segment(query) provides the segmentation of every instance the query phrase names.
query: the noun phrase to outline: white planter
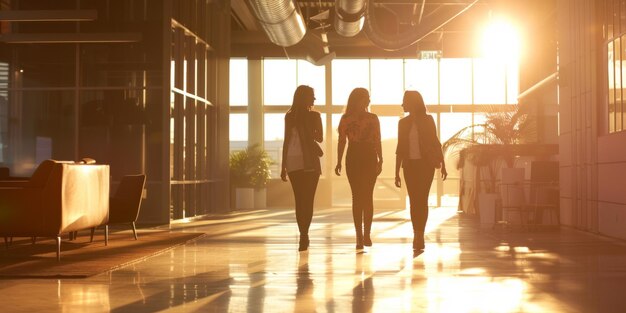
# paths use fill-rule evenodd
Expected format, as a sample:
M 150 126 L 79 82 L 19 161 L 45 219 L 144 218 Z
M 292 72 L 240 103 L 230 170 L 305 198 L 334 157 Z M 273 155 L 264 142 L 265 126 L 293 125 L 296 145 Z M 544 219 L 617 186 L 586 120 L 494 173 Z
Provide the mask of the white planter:
M 235 208 L 238 209 L 250 209 L 254 208 L 254 189 L 252 188 L 236 188 L 235 191 Z
M 266 204 L 267 200 L 266 202 L 267 195 L 266 188 L 262 188 L 260 189 L 255 189 L 254 192 L 254 208 L 259 209 L 265 209 L 267 205 Z
M 481 226 L 487 227 L 491 227 L 495 224 L 496 212 L 496 203 L 499 195 L 496 193 L 480 193 L 478 196 L 478 203 L 479 209 L 478 211 L 480 219 Z

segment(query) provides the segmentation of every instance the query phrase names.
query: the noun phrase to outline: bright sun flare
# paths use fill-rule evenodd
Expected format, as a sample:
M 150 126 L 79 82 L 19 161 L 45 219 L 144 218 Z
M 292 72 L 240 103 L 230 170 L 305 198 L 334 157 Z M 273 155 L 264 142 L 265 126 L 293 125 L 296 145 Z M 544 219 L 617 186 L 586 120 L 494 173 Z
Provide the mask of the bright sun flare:
M 483 56 L 492 59 L 503 62 L 512 62 L 517 61 L 520 55 L 521 43 L 521 39 L 518 31 L 512 24 L 505 20 L 501 19 L 497 19 L 492 21 L 484 30 L 481 44 Z

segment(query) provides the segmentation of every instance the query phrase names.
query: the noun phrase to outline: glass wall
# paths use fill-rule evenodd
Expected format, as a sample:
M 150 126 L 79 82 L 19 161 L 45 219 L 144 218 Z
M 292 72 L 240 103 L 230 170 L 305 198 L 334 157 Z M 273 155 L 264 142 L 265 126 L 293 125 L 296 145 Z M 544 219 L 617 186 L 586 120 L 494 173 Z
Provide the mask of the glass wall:
M 626 25 L 623 21 L 626 17 L 626 2 L 619 0 L 605 0 L 604 31 L 604 37 L 606 46 L 607 74 L 607 90 L 608 99 L 606 99 L 608 108 L 607 123 L 608 133 L 620 132 L 626 130 L 626 102 L 624 99 L 626 96 L 626 79 L 623 78 L 626 73 L 626 69 L 624 68 L 626 56 Z
M 161 46 L 160 28 L 152 30 L 158 36 L 151 36 L 147 29 L 162 19 L 163 14 L 161 4 L 145 0 L 117 0 L 104 2 L 91 0 L 66 1 L 62 0 L 53 4 L 40 1 L 11 1 L 6 3 L 9 10 L 42 10 L 57 9 L 98 11 L 98 20 L 81 23 L 64 21 L 60 22 L 23 21 L 11 23 L 12 27 L 2 28 L 3 33 L 39 33 L 42 39 L 26 45 L 16 44 L 3 44 L 0 48 L 0 166 L 8 167 L 12 176 L 30 176 L 42 159 L 74 160 L 89 156 L 99 163 L 111 164 L 112 181 L 118 181 L 123 175 L 147 172 L 145 139 L 150 131 L 160 127 L 151 122 L 160 122 L 162 103 L 162 50 L 153 48 Z M 53 38 L 56 33 L 69 33 L 82 32 L 86 39 L 90 32 L 104 32 L 104 30 L 144 34 L 143 39 L 132 42 L 77 42 L 48 43 L 45 36 Z M 158 179 L 159 170 L 154 170 L 148 179 Z M 108 14 L 117 11 L 121 14 Z
M 333 205 L 349 205 L 351 201 L 350 191 L 345 175 L 338 177 L 331 173 L 336 162 L 337 126 L 350 92 L 357 87 L 369 89 L 371 96 L 370 112 L 378 114 L 381 126 L 384 163 L 383 172 L 379 177 L 374 195 L 378 205 L 403 202 L 405 194 L 393 186 L 398 120 L 404 115 L 400 106 L 404 90 L 417 90 L 422 93 L 430 113 L 435 119 L 441 141 L 445 141 L 462 128 L 484 120 L 484 111 L 487 106 L 515 104 L 518 91 L 518 69 L 512 65 L 486 59 L 336 59 L 326 66 L 316 67 L 305 61 L 280 59 L 263 59 L 263 100 L 265 148 L 275 162 L 271 177 L 278 178 L 282 152 L 284 114 L 289 109 L 295 88 L 302 83 L 314 87 L 316 96 L 315 109 L 321 112 L 325 130 L 324 155 L 322 159 L 323 179 L 332 180 L 331 196 Z M 231 76 L 239 81 L 231 86 L 231 126 L 231 151 L 244 148 L 247 144 L 247 108 L 243 105 L 247 100 L 237 100 L 247 94 L 247 90 L 243 90 L 241 81 L 247 78 L 246 59 L 232 59 Z M 435 180 L 430 200 L 431 205 L 455 205 L 458 200 L 458 184 L 459 174 L 456 168 L 456 160 L 447 160 L 449 175 L 447 182 Z M 326 80 L 326 71 L 331 71 L 330 80 Z M 326 124 L 331 124 L 331 129 L 326 130 Z M 326 99 L 330 99 L 332 103 L 326 103 Z
M 211 148 L 215 146 L 213 134 L 216 132 L 215 109 L 214 105 L 209 99 L 206 87 L 209 83 L 208 79 L 209 65 L 211 61 L 210 52 L 210 47 L 205 41 L 202 35 L 203 31 L 195 33 L 188 29 L 185 24 L 194 23 L 195 19 L 187 20 L 182 16 L 183 20 L 172 20 L 171 65 L 171 70 L 170 139 L 170 144 L 171 218 L 180 219 L 205 214 L 211 211 L 211 203 L 210 198 L 214 188 L 212 161 L 213 155 Z M 207 14 L 206 7 L 201 6 L 202 1 L 197 3 L 200 14 Z M 234 97 L 235 101 L 245 104 L 245 97 Z
M 2 10 L 28 11 L 67 10 L 97 10 L 97 19 L 87 21 L 52 21 L 43 15 L 41 20 L 0 22 L 0 34 L 13 34 L 17 38 L 25 34 L 37 34 L 36 39 L 28 44 L 0 43 L 0 167 L 8 167 L 11 176 L 30 176 L 42 159 L 75 160 L 90 156 L 98 163 L 110 164 L 112 192 L 123 175 L 146 173 L 146 193 L 139 219 L 143 222 L 166 223 L 172 218 L 182 218 L 206 213 L 214 209 L 216 203 L 225 208 L 226 204 L 212 196 L 215 184 L 224 185 L 226 179 L 217 181 L 216 169 L 223 164 L 223 145 L 217 146 L 220 139 L 227 135 L 218 134 L 218 113 L 214 103 L 227 97 L 217 87 L 224 84 L 218 77 L 226 77 L 227 64 L 217 61 L 216 48 L 211 46 L 212 39 L 220 46 L 226 37 L 216 36 L 216 29 L 228 24 L 229 13 L 221 10 L 222 4 L 204 0 L 167 2 L 146 0 L 60 0 L 56 1 L 2 1 Z M 62 42 L 50 43 L 64 33 L 75 34 Z M 239 100 L 243 106 L 247 88 L 245 84 Z M 171 24 L 170 28 L 163 28 L 164 23 Z M 226 117 L 220 116 L 220 124 Z

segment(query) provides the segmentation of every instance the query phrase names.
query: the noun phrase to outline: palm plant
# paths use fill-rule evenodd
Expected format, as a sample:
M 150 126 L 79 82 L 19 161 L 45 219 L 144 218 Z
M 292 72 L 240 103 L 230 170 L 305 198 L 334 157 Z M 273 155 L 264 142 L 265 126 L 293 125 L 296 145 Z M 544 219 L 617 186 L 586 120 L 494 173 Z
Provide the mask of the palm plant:
M 513 167 L 517 144 L 532 142 L 536 137 L 536 124 L 529 117 L 528 111 L 522 106 L 516 105 L 514 110 L 504 111 L 496 107 L 492 107 L 484 123 L 471 125 L 463 128 L 456 133 L 442 145 L 443 153 L 449 158 L 458 159 L 457 168 L 461 169 L 467 160 L 478 167 L 487 169 L 490 183 L 487 187 L 487 191 L 494 191 L 497 177 L 497 172 L 500 167 L 499 160 L 504 161 L 508 167 Z
M 243 150 L 231 153 L 229 161 L 231 183 L 236 187 L 253 188 L 263 188 L 271 177 L 270 166 L 273 162 L 265 150 L 263 150 L 258 144 L 249 147 Z
M 513 164 L 513 150 L 510 145 L 531 142 L 536 136 L 536 129 L 535 124 L 529 117 L 527 110 L 522 106 L 516 105 L 514 110 L 510 111 L 503 111 L 496 107 L 492 107 L 489 113 L 487 113 L 485 123 L 470 125 L 463 128 L 456 133 L 442 145 L 443 150 L 446 155 L 452 157 L 459 156 L 458 168 L 462 168 L 465 159 L 461 152 L 463 150 L 476 145 L 491 145 L 502 146 L 491 149 L 483 149 L 483 153 L 473 156 L 471 161 L 477 165 L 485 165 L 498 158 L 503 158 L 511 168 Z

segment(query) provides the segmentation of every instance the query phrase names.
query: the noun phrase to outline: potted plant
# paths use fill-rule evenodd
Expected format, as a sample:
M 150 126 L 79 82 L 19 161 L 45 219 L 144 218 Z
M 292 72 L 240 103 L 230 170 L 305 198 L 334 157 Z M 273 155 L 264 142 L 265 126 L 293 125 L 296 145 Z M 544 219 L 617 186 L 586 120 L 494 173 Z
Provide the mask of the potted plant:
M 495 220 L 495 210 L 498 193 L 496 189 L 496 184 L 499 172 L 503 169 L 514 171 L 524 169 L 513 169 L 515 157 L 519 154 L 519 144 L 532 141 L 536 138 L 536 125 L 529 117 L 528 111 L 523 106 L 517 105 L 513 111 L 503 111 L 495 107 L 487 116 L 485 123 L 472 125 L 463 128 L 446 141 L 442 146 L 444 153 L 448 156 L 458 156 L 457 168 L 471 177 L 466 185 L 462 176 L 461 183 L 461 195 L 459 205 L 461 209 L 472 207 L 483 210 L 482 214 L 478 212 L 481 217 L 481 222 L 488 223 Z M 467 161 L 472 165 L 466 171 L 464 169 Z M 464 192 L 470 195 L 469 199 L 463 197 Z M 473 205 L 477 200 L 479 205 Z
M 273 163 L 266 151 L 258 145 L 254 145 L 242 150 L 231 153 L 229 160 L 230 174 L 231 185 L 235 188 L 235 207 L 238 209 L 261 208 L 265 208 L 264 190 L 271 173 L 269 167 Z
M 489 163 L 496 159 L 503 159 L 508 167 L 513 167 L 514 156 L 515 156 L 512 145 L 534 141 L 536 137 L 536 127 L 534 121 L 529 118 L 528 110 L 519 105 L 515 105 L 514 111 L 503 111 L 497 107 L 493 107 L 487 115 L 485 123 L 471 125 L 463 128 L 456 133 L 442 145 L 444 153 L 453 156 L 460 153 L 463 149 L 478 145 L 491 145 L 497 147 L 486 149 L 481 153 L 479 158 L 473 158 L 467 154 L 467 158 L 459 158 L 458 168 L 462 168 L 466 160 L 479 164 Z

